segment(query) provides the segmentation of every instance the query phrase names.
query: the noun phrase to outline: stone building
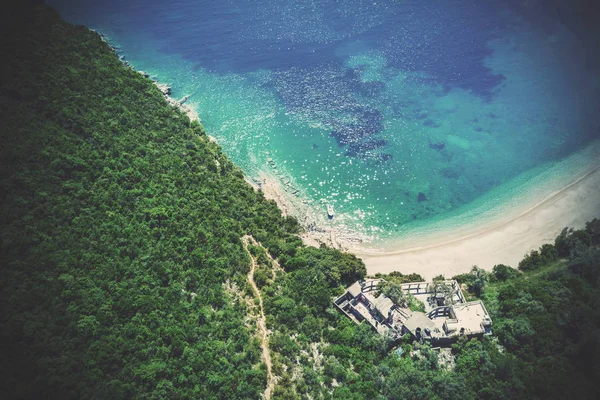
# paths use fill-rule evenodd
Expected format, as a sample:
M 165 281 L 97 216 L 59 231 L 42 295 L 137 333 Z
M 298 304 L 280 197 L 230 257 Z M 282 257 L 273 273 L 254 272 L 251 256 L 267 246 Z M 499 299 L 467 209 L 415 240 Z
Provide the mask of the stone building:
M 383 294 L 379 294 L 379 285 L 385 281 L 381 279 L 369 279 L 356 282 L 347 289 L 345 293 L 334 301 L 337 308 L 357 323 L 366 322 L 375 330 L 381 334 L 387 334 L 396 340 L 406 334 L 411 335 L 414 339 L 428 341 L 435 345 L 449 345 L 463 335 L 470 337 L 491 334 L 492 321 L 484 305 L 480 300 L 467 302 L 458 284 L 455 280 L 409 283 L 401 285 L 404 294 L 422 302 L 426 312 L 412 311 L 406 307 L 402 307 Z

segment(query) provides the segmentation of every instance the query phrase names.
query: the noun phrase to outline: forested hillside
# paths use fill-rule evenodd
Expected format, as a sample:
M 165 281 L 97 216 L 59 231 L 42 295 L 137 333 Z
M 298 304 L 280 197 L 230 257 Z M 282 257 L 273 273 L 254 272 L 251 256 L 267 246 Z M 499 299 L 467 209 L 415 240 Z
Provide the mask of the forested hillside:
M 366 273 L 364 264 L 354 256 L 331 249 L 304 247 L 296 234 L 301 229 L 295 219 L 283 217 L 275 205 L 245 183 L 243 175 L 209 139 L 201 126 L 167 103 L 153 82 L 124 65 L 100 36 L 84 27 L 67 24 L 48 7 L 22 5 L 5 8 L 1 18 L 0 145 L 0 252 L 1 258 L 0 301 L 0 392 L 8 399 L 261 398 L 267 386 L 267 369 L 262 357 L 258 298 L 248 279 L 252 256 L 256 267 L 252 277 L 262 297 L 275 386 L 272 398 L 421 399 L 598 398 L 600 336 L 599 271 L 600 222 L 594 219 L 583 231 L 564 231 L 555 243 L 528 255 L 517 269 L 499 265 L 490 273 L 477 269 L 457 277 L 471 296 L 483 298 L 494 321 L 494 336 L 456 343 L 449 362 L 443 362 L 427 344 L 401 342 L 402 355 L 390 350 L 390 342 L 364 325 L 356 325 L 332 308 L 332 297 Z M 420 276 L 395 274 L 386 277 L 390 282 L 419 281 Z M 254 238 L 246 248 L 242 241 L 244 237 Z
M 207 137 L 202 127 L 168 104 L 152 82 L 122 64 L 99 35 L 82 26 L 71 26 L 46 7 L 22 7 L 3 10 L 1 107 L 2 139 L 1 207 L 3 276 L 1 282 L 3 392 L 15 397 L 100 398 L 154 398 L 164 396 L 186 397 L 257 398 L 264 388 L 266 372 L 260 366 L 259 344 L 245 323 L 246 312 L 223 287 L 226 281 L 244 288 L 250 263 L 239 238 L 250 233 L 274 254 L 297 265 L 304 255 L 348 260 L 337 264 L 342 271 L 328 283 L 339 286 L 340 274 L 351 280 L 364 275 L 364 265 L 358 259 L 327 250 L 305 250 L 295 235 L 299 228 L 294 218 L 283 218 L 275 203 L 265 199 L 245 182 L 242 174 Z M 314 274 L 320 273 L 326 260 L 313 263 Z

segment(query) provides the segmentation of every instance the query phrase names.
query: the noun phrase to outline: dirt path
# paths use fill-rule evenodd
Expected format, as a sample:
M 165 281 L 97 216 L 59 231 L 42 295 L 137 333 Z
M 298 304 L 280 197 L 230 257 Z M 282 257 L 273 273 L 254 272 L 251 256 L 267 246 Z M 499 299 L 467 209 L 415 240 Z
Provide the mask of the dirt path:
M 248 280 L 252 287 L 255 294 L 259 300 L 260 316 L 257 322 L 258 328 L 260 332 L 261 338 L 260 338 L 263 355 L 267 369 L 267 385 L 264 394 L 265 399 L 270 399 L 275 385 L 275 378 L 272 372 L 272 365 L 270 352 L 268 344 L 268 334 L 266 324 L 266 318 L 264 312 L 262 296 L 254 280 L 254 274 L 256 267 L 256 261 L 248 249 L 249 242 L 254 245 L 258 245 L 258 244 L 253 237 L 247 235 L 241 238 L 245 250 L 248 254 L 251 260 L 251 269 L 248 275 Z

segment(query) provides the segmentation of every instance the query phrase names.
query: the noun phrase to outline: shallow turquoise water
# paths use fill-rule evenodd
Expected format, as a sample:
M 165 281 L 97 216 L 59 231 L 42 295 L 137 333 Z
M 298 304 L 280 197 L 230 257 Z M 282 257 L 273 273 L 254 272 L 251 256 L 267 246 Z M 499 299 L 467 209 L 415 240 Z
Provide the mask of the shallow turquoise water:
M 522 174 L 547 168 L 598 138 L 598 72 L 586 64 L 584 43 L 552 18 L 541 21 L 527 19 L 507 3 L 499 6 L 473 5 L 468 2 L 343 2 L 266 2 L 259 7 L 251 2 L 195 2 L 182 0 L 171 3 L 128 1 L 101 6 L 83 3 L 56 2 L 61 13 L 72 21 L 85 23 L 105 33 L 135 67 L 172 86 L 174 98 L 188 95 L 208 131 L 218 140 L 229 156 L 251 176 L 268 169 L 318 207 L 326 203 L 335 205 L 336 221 L 357 232 L 380 237 L 404 234 L 408 227 L 441 220 L 459 210 L 467 213 L 470 205 L 481 208 L 482 198 L 491 205 L 510 200 L 514 192 L 492 190 L 513 181 L 524 191 Z

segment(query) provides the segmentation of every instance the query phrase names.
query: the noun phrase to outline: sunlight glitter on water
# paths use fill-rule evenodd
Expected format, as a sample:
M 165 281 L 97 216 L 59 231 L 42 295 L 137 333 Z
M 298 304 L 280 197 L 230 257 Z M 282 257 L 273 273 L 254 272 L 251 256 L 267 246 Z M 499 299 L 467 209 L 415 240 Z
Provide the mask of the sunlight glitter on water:
M 263 7 L 255 7 L 249 2 L 226 2 L 198 6 L 194 1 L 178 0 L 167 6 L 157 1 L 144 2 L 144 10 L 136 9 L 136 0 L 102 10 L 90 15 L 71 15 L 72 19 L 84 22 L 110 35 L 131 63 L 172 86 L 174 97 L 190 96 L 187 102 L 195 107 L 209 133 L 216 138 L 230 157 L 252 178 L 264 170 L 277 177 L 289 191 L 318 207 L 331 203 L 336 209 L 335 223 L 368 236 L 386 237 L 406 234 L 408 227 L 444 218 L 485 198 L 490 204 L 509 200 L 493 190 L 542 165 L 554 164 L 597 137 L 598 87 L 588 84 L 596 75 L 582 68 L 582 53 L 572 35 L 558 24 L 550 30 L 539 28 L 499 6 L 460 1 L 450 7 L 443 2 L 333 2 L 325 1 L 307 6 L 294 1 L 266 1 Z

